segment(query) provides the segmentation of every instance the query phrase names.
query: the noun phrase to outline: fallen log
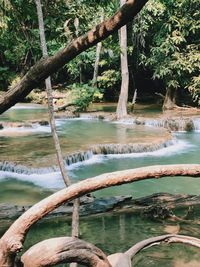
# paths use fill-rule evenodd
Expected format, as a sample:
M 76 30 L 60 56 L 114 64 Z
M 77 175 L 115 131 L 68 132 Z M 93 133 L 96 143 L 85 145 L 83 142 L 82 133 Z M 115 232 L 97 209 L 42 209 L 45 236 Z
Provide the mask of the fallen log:
M 85 197 L 81 198 L 80 215 L 81 216 L 101 215 L 105 213 L 120 213 L 129 212 L 143 215 L 151 219 L 156 219 L 161 220 L 166 218 L 170 213 L 170 212 L 174 213 L 178 210 L 183 210 L 187 212 L 188 209 L 192 207 L 194 213 L 198 215 L 197 212 L 200 208 L 200 196 L 180 194 L 174 195 L 167 193 L 158 193 L 149 196 L 135 199 L 130 196 L 117 196 L 113 197 L 101 198 Z M 11 204 L 0 204 L 0 226 L 5 221 L 9 220 L 11 224 L 11 222 L 20 216 L 32 206 L 22 206 Z M 59 217 L 64 215 L 70 219 L 72 212 L 72 203 L 66 203 L 48 214 L 46 218 Z

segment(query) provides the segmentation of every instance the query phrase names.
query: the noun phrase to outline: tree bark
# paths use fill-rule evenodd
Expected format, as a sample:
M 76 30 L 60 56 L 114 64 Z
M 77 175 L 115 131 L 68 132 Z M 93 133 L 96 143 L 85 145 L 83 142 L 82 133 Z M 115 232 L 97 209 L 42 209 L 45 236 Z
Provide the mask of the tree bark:
M 66 171 L 64 161 L 62 155 L 61 149 L 58 136 L 57 134 L 55 121 L 54 114 L 53 97 L 52 90 L 51 79 L 49 76 L 45 81 L 47 95 L 49 116 L 51 129 L 51 130 L 54 142 L 57 158 L 58 163 L 64 182 L 66 186 L 70 185 L 70 181 Z M 47 44 L 46 46 L 45 32 L 44 28 L 43 15 L 42 8 L 40 0 L 35 0 L 37 11 L 39 26 L 40 38 L 43 57 L 48 57 Z
M 118 12 L 109 19 L 101 23 L 88 32 L 87 34 L 75 39 L 68 45 L 64 48 L 56 53 L 55 55 L 48 58 L 42 59 L 33 66 L 17 85 L 12 88 L 2 96 L 0 98 L 0 114 L 2 113 L 21 100 L 22 100 L 36 87 L 44 80 L 82 52 L 91 47 L 95 45 L 99 42 L 105 39 L 110 35 L 127 23 L 132 20 L 137 13 L 141 10 L 148 0 L 128 0 L 125 5 L 120 8 Z
M 128 65 L 127 50 L 127 26 L 123 26 L 120 30 L 119 33 L 120 45 L 121 53 L 120 58 L 121 56 L 121 75 L 122 79 L 121 84 L 121 89 L 117 107 L 117 112 L 116 110 L 117 115 L 117 119 L 121 119 L 127 116 L 127 105 L 128 97 L 129 77 Z M 126 0 L 120 0 L 120 5 L 123 6 L 126 2 Z
M 99 66 L 100 56 L 102 48 L 102 42 L 100 42 L 97 44 L 96 51 L 96 58 L 94 66 L 94 70 L 92 83 L 94 87 L 97 87 L 97 81 L 99 70 Z M 102 23 L 104 20 L 104 11 L 102 11 L 101 20 Z
M 63 158 L 59 140 L 56 128 L 54 113 L 53 98 L 51 80 L 50 76 L 45 80 L 47 96 L 48 103 L 48 107 L 50 122 L 51 130 L 54 142 L 57 158 L 58 163 L 64 182 L 66 186 L 69 186 L 71 183 L 66 171 L 65 164 Z M 36 4 L 37 11 L 38 17 L 41 46 L 42 52 L 44 57 L 48 57 L 47 45 L 46 44 L 44 25 L 42 8 L 41 1 L 39 0 L 35 0 Z M 75 199 L 73 204 L 72 225 L 72 237 L 78 237 L 79 233 L 79 208 L 80 204 L 79 199 Z M 76 267 L 76 264 L 73 266 Z
M 176 89 L 174 88 L 168 87 L 166 91 L 166 94 L 164 100 L 163 106 L 163 110 L 173 110 L 176 106 Z
M 20 217 L 16 220 L 2 237 L 0 240 L 0 266 L 9 267 L 13 267 L 16 253 L 21 249 L 25 238 L 26 234 L 31 226 L 43 217 L 59 206 L 66 202 L 74 199 L 94 191 L 112 186 L 124 184 L 146 179 L 158 178 L 170 176 L 183 176 L 200 177 L 200 164 L 181 164 L 177 165 L 169 165 L 151 166 L 128 170 L 115 172 L 111 173 L 103 174 L 99 176 L 81 181 L 50 196 L 41 201 L 35 205 L 27 211 Z
M 111 267 L 108 260 L 105 254 L 98 248 L 91 244 L 81 240 L 75 238 L 65 237 L 61 237 L 59 238 L 54 238 L 46 240 L 36 244 L 23 254 L 22 261 L 25 267 L 44 267 L 51 266 L 63 263 L 69 263 L 73 261 L 91 267 Z

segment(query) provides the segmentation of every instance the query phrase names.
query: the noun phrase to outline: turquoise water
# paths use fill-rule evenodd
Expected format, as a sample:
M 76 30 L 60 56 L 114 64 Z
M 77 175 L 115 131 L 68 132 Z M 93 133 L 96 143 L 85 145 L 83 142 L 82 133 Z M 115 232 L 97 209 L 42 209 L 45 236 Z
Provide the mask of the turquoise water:
M 45 118 L 49 115 L 48 114 L 47 109 L 43 106 L 35 104 L 17 104 L 11 108 L 0 116 L 0 121 L 11 121 L 13 122 L 20 121 L 35 120 Z
M 199 131 L 189 133 L 178 133 L 174 134 L 175 145 L 153 152 L 118 155 L 97 155 L 86 161 L 68 166 L 68 173 L 73 183 L 89 177 L 93 177 L 106 172 L 111 172 L 126 169 L 130 169 L 145 166 L 161 164 L 194 163 L 200 163 Z M 163 130 L 157 128 L 127 124 L 113 123 L 95 120 L 75 119 L 70 120 L 60 119 L 56 122 L 64 155 L 71 152 L 82 150 L 86 150 L 91 146 L 96 144 L 119 143 L 136 143 L 142 140 L 149 141 L 161 138 L 164 133 Z M 54 149 L 49 126 L 42 126 L 38 125 L 33 129 L 12 129 L 12 131 L 20 131 L 20 135 L 5 135 L 1 134 L 0 139 L 1 152 L 0 157 L 0 161 L 6 160 L 29 166 L 49 166 L 56 165 L 56 160 L 54 154 Z M 200 194 L 200 179 L 184 177 L 180 178 L 165 178 L 158 180 L 146 180 L 131 184 L 106 189 L 95 193 L 96 196 L 127 195 L 131 195 L 135 197 L 139 197 L 159 192 Z M 15 192 L 4 189 L 8 180 L 12 187 L 18 188 L 19 181 L 23 186 L 32 188 L 34 192 L 38 190 L 38 186 L 50 190 L 59 189 L 64 187 L 63 181 L 59 173 L 54 173 L 39 175 L 24 175 L 13 173 L 0 172 L 1 189 L 0 202 L 13 202 L 21 204 L 22 200 L 19 189 Z M 30 110 L 22 109 L 15 109 L 16 113 L 13 119 L 31 115 Z M 44 196 L 38 193 L 38 199 L 33 192 L 29 198 L 24 196 L 25 203 L 35 203 Z M 4 119 L 9 120 L 10 111 L 4 114 Z M 26 130 L 31 131 L 27 134 Z
M 200 228 L 198 224 L 188 224 L 173 222 L 158 222 L 130 213 L 122 213 L 124 214 L 106 215 L 81 219 L 81 238 L 93 243 L 102 249 L 108 254 L 126 250 L 138 241 L 149 237 L 167 233 L 167 226 L 178 227 L 181 234 L 200 236 Z M 68 171 L 73 182 L 98 175 L 102 173 L 157 164 L 200 163 L 200 157 L 199 132 L 174 134 L 175 145 L 155 152 L 135 154 L 119 155 L 95 156 L 87 161 L 69 166 Z M 161 130 L 148 127 L 140 127 L 117 124 L 111 124 L 107 122 L 86 120 L 58 120 L 57 123 L 62 145 L 65 151 L 72 151 L 86 148 L 89 144 L 119 142 L 123 140 L 124 143 L 142 138 L 163 136 Z M 34 203 L 50 194 L 52 190 L 64 187 L 60 173 L 53 173 L 42 175 L 26 175 L 0 172 L 0 202 L 14 203 L 23 205 Z M 31 163 L 43 161 L 47 163 L 52 162 L 53 146 L 48 127 L 42 129 L 38 127 L 34 132 L 27 135 L 13 136 L 6 135 L 0 137 L 1 152 L 0 161 L 8 158 L 21 163 L 27 162 Z M 159 192 L 200 194 L 200 179 L 177 177 L 175 178 L 164 178 L 160 180 L 147 180 L 126 185 L 110 188 L 96 192 L 95 196 L 130 195 L 137 197 L 144 196 Z M 152 266 L 179 267 L 192 266 L 196 267 L 200 265 L 199 261 L 200 257 L 199 250 L 181 245 L 155 247 L 151 248 L 136 256 L 134 263 L 136 267 Z M 44 220 L 36 224 L 29 233 L 25 245 L 25 249 L 40 240 L 56 236 L 70 235 L 70 221 L 65 218 L 55 218 L 50 220 Z M 31 119 L 33 110 L 20 109 L 13 116 L 3 115 L 3 120 L 12 121 Z M 34 115 L 35 119 L 44 115 L 45 109 L 39 109 Z M 7 226 L 0 224 L 0 235 L 6 230 Z
M 153 165 L 166 164 L 179 164 L 200 163 L 200 149 L 199 140 L 200 136 L 199 133 L 180 133 L 175 135 L 180 144 L 174 147 L 170 147 L 156 152 L 146 153 L 143 155 L 128 155 L 118 156 L 114 155 L 110 156 L 106 156 L 98 162 L 93 164 L 82 164 L 73 169 L 72 174 L 75 181 L 89 177 L 95 176 L 105 172 L 109 172 L 140 167 Z M 200 194 L 200 179 L 196 178 L 182 177 L 176 177 L 174 178 L 165 178 L 153 180 L 147 180 L 112 188 L 105 189 L 95 193 L 97 196 L 120 195 L 129 194 L 135 197 L 139 197 L 158 192 L 180 193 L 195 194 Z

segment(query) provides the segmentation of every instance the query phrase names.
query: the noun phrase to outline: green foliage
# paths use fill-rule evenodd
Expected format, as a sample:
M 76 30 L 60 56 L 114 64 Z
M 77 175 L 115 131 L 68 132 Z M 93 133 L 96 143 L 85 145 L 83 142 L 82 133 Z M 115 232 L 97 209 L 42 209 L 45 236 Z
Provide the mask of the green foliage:
M 195 102 L 198 102 L 199 106 L 200 104 L 199 96 L 200 94 L 200 76 L 194 76 L 191 81 L 191 83 L 188 88 L 192 95 Z
M 199 42 L 198 38 L 200 35 L 200 25 L 199 20 L 200 14 L 199 5 L 199 1 L 195 0 L 180 0 L 176 1 L 160 0 L 151 0 L 140 14 L 141 18 L 139 25 L 134 26 L 134 32 L 139 34 L 142 32 L 145 39 L 145 46 L 140 51 L 139 59 L 140 65 L 150 69 L 153 73 L 153 79 L 159 79 L 164 81 L 166 87 L 185 89 L 189 90 L 193 94 L 194 99 L 198 99 L 199 92 L 197 78 L 200 66 L 200 61 Z
M 166 88 L 171 87 L 190 91 L 195 101 L 199 101 L 198 99 L 200 94 L 199 83 L 199 67 L 200 57 L 199 46 L 200 26 L 199 19 L 200 15 L 199 0 L 149 0 L 144 9 L 135 17 L 132 29 L 130 24 L 128 27 L 129 35 L 128 44 L 129 67 L 134 74 L 144 68 L 148 70 L 152 74 L 152 78 L 160 80 L 164 83 Z M 33 0 L 27 0 L 25 5 L 23 0 L 3 0 L 0 7 L 0 89 L 5 88 L 17 77 L 22 76 L 27 70 L 32 65 L 41 57 L 41 53 L 39 37 L 38 23 L 35 4 Z M 103 11 L 106 18 L 114 13 L 119 6 L 119 0 L 100 0 L 96 1 L 80 0 L 75 1 L 69 0 L 60 0 L 56 1 L 42 0 L 45 23 L 45 30 L 49 54 L 52 55 L 62 48 L 74 38 L 86 32 L 99 22 Z M 120 85 L 120 50 L 117 32 L 104 41 L 100 61 L 98 83 L 99 88 L 104 88 L 104 94 L 108 96 L 109 100 L 113 100 L 113 96 L 117 96 Z M 78 83 L 81 79 L 85 83 L 89 83 L 93 75 L 93 69 L 96 53 L 95 46 L 79 55 L 55 75 L 53 76 L 53 80 L 62 83 L 67 81 L 67 86 L 71 83 Z M 130 28 L 133 32 L 130 40 Z M 132 48 L 130 42 L 134 44 Z M 132 55 L 132 63 L 130 58 Z
M 109 89 L 114 87 L 120 82 L 121 76 L 120 71 L 112 70 L 114 69 L 110 69 L 105 71 L 98 77 L 98 84 L 100 88 L 102 88 Z
M 3 0 L 0 6 L 0 54 L 1 78 L 0 82 L 5 88 L 16 75 L 23 75 L 31 65 L 41 58 L 41 54 L 37 16 L 35 2 L 31 0 L 27 0 L 25 4 L 23 0 Z M 76 34 L 82 34 L 99 22 L 102 10 L 102 6 L 95 1 L 92 4 L 88 1 L 81 0 L 75 1 L 70 1 L 60 0 L 56 1 L 42 0 L 45 28 L 45 33 L 49 55 L 55 54 L 58 50 L 62 48 L 74 38 Z M 86 66 L 90 65 L 94 57 L 86 53 L 85 55 L 81 55 L 81 59 L 79 58 L 84 64 Z M 67 67 L 59 71 L 65 73 L 62 77 L 67 76 Z M 69 74 L 70 72 L 70 67 L 74 68 L 77 62 L 73 61 L 69 67 Z M 78 18 L 79 24 L 78 29 L 76 29 L 75 22 Z M 78 70 L 77 69 L 76 75 L 73 74 L 76 78 Z M 95 50 L 93 47 L 93 55 Z
M 77 107 L 77 111 L 86 111 L 86 110 L 90 103 L 91 103 L 94 101 L 100 101 L 103 97 L 103 95 L 98 89 L 87 84 L 73 84 L 72 89 L 72 94 L 74 99 L 74 103 Z
M 95 60 L 96 54 L 96 52 L 95 47 L 93 47 L 86 52 L 86 51 L 82 53 L 74 59 L 67 64 L 66 67 L 68 72 L 73 80 L 75 80 L 79 78 L 80 74 L 80 68 L 82 68 L 82 71 L 87 72 L 92 70 L 93 72 L 93 65 Z

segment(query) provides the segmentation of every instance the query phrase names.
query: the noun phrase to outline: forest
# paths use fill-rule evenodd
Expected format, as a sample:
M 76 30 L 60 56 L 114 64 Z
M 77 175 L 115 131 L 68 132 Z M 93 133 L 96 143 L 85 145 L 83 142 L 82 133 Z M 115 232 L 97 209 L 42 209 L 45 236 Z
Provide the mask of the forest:
M 200 265 L 199 191 L 200 163 L 199 155 L 200 109 L 200 54 L 199 50 L 200 26 L 199 0 L 113 0 L 109 1 L 67 0 L 0 0 L 0 190 L 0 267 L 22 266 L 27 267 L 58 266 L 125 267 L 138 266 L 196 267 Z

